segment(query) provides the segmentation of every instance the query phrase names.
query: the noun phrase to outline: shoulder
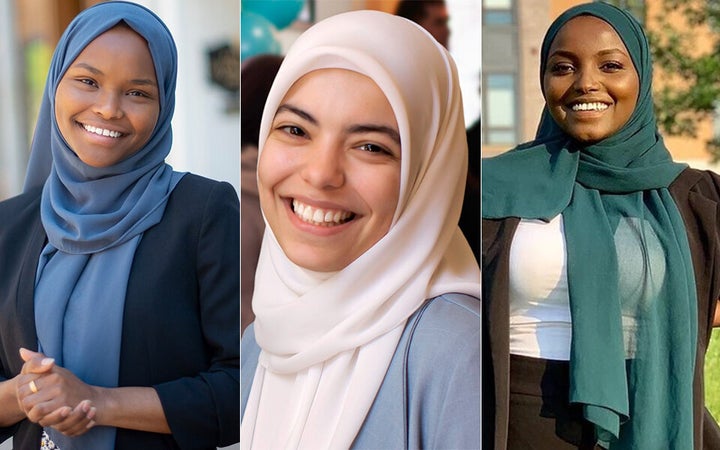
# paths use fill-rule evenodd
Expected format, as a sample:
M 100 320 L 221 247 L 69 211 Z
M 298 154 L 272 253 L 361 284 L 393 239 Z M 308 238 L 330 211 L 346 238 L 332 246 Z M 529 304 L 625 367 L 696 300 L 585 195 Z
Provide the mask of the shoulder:
M 480 318 L 481 300 L 468 295 L 451 293 L 433 298 L 427 301 L 409 320 L 401 340 L 407 342 L 408 360 L 411 365 L 427 365 L 430 370 L 436 371 L 439 360 L 446 361 L 451 365 L 455 365 L 458 361 L 459 353 L 471 358 L 477 357 L 479 362 L 480 332 L 481 325 Z
M 680 213 L 685 221 L 686 228 L 690 234 L 697 233 L 701 236 L 707 233 L 715 234 L 718 211 L 720 210 L 720 175 L 712 171 L 687 168 L 677 177 L 669 187 L 669 191 Z
M 233 221 L 237 221 L 239 227 L 239 198 L 232 185 L 223 181 L 218 181 L 189 173 L 184 175 L 170 195 L 165 212 L 165 217 L 171 217 L 181 221 L 187 221 L 192 223 L 225 217 Z
M 0 236 L 17 236 L 18 233 L 28 233 L 32 228 L 29 224 L 40 220 L 40 206 L 41 188 L 37 188 L 22 194 L 0 202 L 0 223 L 2 223 L 2 227 L 0 227 Z
M 19 212 L 31 211 L 39 213 L 40 197 L 41 199 L 42 188 L 36 188 L 29 191 L 0 202 L 0 218 L 5 219 L 9 219 L 18 215 Z
M 670 191 L 676 199 L 684 198 L 692 194 L 702 196 L 720 203 L 720 175 L 710 170 L 702 170 L 691 168 L 685 168 L 669 187 Z
M 475 297 L 469 295 L 456 293 L 447 293 L 428 300 L 410 319 L 409 323 L 416 322 L 416 331 L 439 330 L 444 330 L 449 327 L 455 333 L 463 333 L 474 328 L 479 327 L 480 309 L 480 301 Z
M 188 261 L 196 261 L 200 258 L 210 264 L 221 265 L 231 263 L 239 266 L 239 256 L 229 253 L 237 247 L 239 252 L 240 221 L 239 216 L 239 201 L 234 189 L 229 183 L 212 180 L 192 174 L 185 174 L 170 193 L 161 221 L 144 232 L 140 245 L 136 253 L 136 260 L 147 262 L 151 274 L 156 268 L 158 250 L 164 254 L 173 251 L 185 255 Z M 220 261 L 220 255 L 225 255 L 233 259 Z
M 207 201 L 208 198 L 221 198 L 238 202 L 238 197 L 236 191 L 230 183 L 223 181 L 219 181 L 193 174 L 187 173 L 180 180 L 170 196 L 170 200 L 191 201 Z

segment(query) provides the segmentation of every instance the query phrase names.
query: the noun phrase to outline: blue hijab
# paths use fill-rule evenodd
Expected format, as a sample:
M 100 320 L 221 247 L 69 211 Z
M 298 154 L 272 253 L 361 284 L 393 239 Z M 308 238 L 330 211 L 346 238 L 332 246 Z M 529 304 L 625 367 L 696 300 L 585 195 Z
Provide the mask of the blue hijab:
M 536 140 L 497 157 L 483 160 L 482 213 L 485 219 L 512 217 L 548 220 L 562 213 L 567 253 L 567 274 L 573 338 L 570 351 L 570 402 L 581 405 L 585 419 L 595 425 L 598 443 L 605 448 L 628 449 L 693 448 L 692 396 L 697 327 L 697 298 L 692 262 L 684 222 L 667 188 L 686 166 L 674 163 L 658 132 L 652 102 L 652 64 L 648 42 L 640 24 L 628 13 L 606 3 L 596 2 L 571 7 L 552 23 L 542 44 L 540 77 L 544 74 L 551 46 L 562 26 L 579 15 L 591 15 L 608 23 L 622 40 L 629 53 L 641 84 L 635 109 L 625 125 L 611 136 L 592 144 L 575 141 L 560 128 L 545 108 Z
M 37 268 L 35 297 L 35 316 L 39 348 L 86 383 L 106 387 L 117 387 L 125 295 L 133 258 L 143 232 L 161 221 L 170 193 L 182 176 L 164 162 L 172 145 L 171 119 L 174 110 L 177 64 L 177 54 L 173 38 L 165 25 L 154 13 L 142 6 L 127 2 L 106 2 L 86 9 L 74 19 L 62 35 L 53 55 L 32 145 L 32 151 L 25 184 L 25 191 L 42 186 L 41 219 L 49 241 L 43 250 Z M 101 34 L 123 22 L 147 41 L 158 81 L 160 110 L 157 123 L 148 142 L 133 155 L 109 167 L 97 168 L 83 163 L 68 145 L 59 131 L 54 112 L 56 88 L 68 68 L 87 45 Z M 113 449 L 115 440 L 115 428 L 97 427 L 80 437 L 70 439 L 51 428 L 46 430 L 55 443 L 64 450 L 79 449 Z

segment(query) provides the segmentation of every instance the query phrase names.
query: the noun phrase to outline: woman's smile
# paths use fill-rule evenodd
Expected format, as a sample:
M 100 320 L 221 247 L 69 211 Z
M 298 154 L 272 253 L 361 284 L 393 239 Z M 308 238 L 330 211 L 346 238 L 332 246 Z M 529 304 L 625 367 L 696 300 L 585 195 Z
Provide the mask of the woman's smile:
M 78 122 L 78 125 L 85 129 L 88 132 L 96 136 L 107 137 L 114 139 L 116 139 L 124 136 L 124 133 L 117 131 L 112 130 L 87 124 L 83 124 Z
M 579 102 L 572 104 L 571 109 L 576 112 L 587 111 L 598 111 L 598 112 L 606 110 L 608 108 L 607 104 L 600 102 Z
M 568 119 L 580 123 L 584 122 L 593 123 L 603 119 L 605 115 L 612 113 L 611 107 L 608 103 L 600 102 L 585 102 L 582 101 L 578 102 L 571 102 L 570 104 L 566 105 L 564 109 Z
M 292 207 L 293 213 L 301 220 L 306 223 L 324 227 L 334 227 L 348 222 L 354 219 L 355 215 L 353 212 L 344 210 L 334 209 L 328 209 L 316 207 L 304 203 L 296 199 L 292 199 Z

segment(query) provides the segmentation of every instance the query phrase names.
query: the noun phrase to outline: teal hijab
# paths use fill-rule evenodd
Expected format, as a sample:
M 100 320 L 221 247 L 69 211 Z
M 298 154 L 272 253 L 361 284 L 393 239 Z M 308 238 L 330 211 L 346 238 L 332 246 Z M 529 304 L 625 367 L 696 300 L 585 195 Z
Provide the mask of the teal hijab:
M 567 253 L 567 274 L 572 322 L 572 340 L 570 356 L 570 402 L 581 405 L 586 419 L 595 425 L 598 443 L 608 449 L 693 448 L 692 392 L 697 330 L 696 294 L 693 268 L 684 223 L 667 188 L 686 166 L 674 163 L 657 129 L 652 100 L 652 63 L 647 39 L 639 23 L 628 13 L 608 4 L 597 2 L 575 6 L 562 14 L 551 25 L 542 44 L 540 76 L 544 74 L 551 44 L 562 26 L 579 15 L 591 15 L 609 23 L 625 44 L 639 77 L 640 86 L 636 108 L 626 124 L 614 134 L 592 145 L 575 141 L 560 128 L 545 108 L 535 140 L 494 158 L 482 161 L 483 217 L 490 220 L 511 217 L 548 220 L 562 213 Z

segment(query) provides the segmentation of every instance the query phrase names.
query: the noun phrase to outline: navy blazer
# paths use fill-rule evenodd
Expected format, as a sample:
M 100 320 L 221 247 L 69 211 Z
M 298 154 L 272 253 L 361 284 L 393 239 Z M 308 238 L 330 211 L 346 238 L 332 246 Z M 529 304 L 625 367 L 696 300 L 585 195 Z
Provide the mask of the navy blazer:
M 162 221 L 145 232 L 136 251 L 129 278 L 123 321 L 119 381 L 119 386 L 153 386 L 158 393 L 172 434 L 167 435 L 122 429 L 117 430 L 116 449 L 214 449 L 218 446 L 226 446 L 239 441 L 239 204 L 237 195 L 230 184 L 186 174 L 171 194 Z M 11 378 L 19 373 L 23 363 L 18 352 L 19 347 L 37 350 L 33 299 L 35 275 L 39 256 L 47 240 L 39 215 L 40 189 L 0 202 L 0 381 Z M 42 428 L 26 419 L 14 426 L 0 429 L 0 443 L 12 435 L 15 449 L 38 449 Z

